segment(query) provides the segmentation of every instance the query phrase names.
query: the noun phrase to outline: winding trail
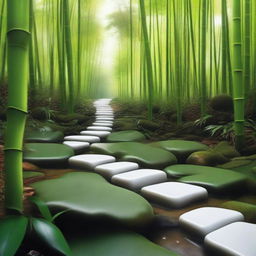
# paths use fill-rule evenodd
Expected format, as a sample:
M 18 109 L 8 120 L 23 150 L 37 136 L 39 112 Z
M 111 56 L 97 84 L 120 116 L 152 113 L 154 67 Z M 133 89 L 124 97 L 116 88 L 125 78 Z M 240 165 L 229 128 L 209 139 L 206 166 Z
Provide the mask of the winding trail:
M 208 193 L 205 188 L 180 182 L 174 182 L 168 181 L 167 174 L 163 170 L 153 169 L 140 169 L 138 164 L 133 162 L 117 161 L 115 157 L 109 155 L 97 154 L 79 154 L 69 158 L 69 163 L 72 167 L 94 171 L 101 175 L 109 181 L 114 184 L 139 193 L 148 200 L 163 206 L 167 206 L 175 209 L 184 207 L 208 198 Z M 179 219 L 179 224 L 185 232 L 193 238 L 204 242 L 205 247 L 215 253 L 223 253 L 226 255 L 256 256 L 256 247 L 253 240 L 256 235 L 256 225 L 244 222 L 244 218 L 243 214 L 237 211 L 216 207 L 201 207 L 182 214 Z M 111 133 L 114 120 L 114 112 L 110 104 L 111 99 L 100 99 L 93 102 L 96 109 L 96 118 L 95 122 L 79 135 L 66 136 L 63 143 L 73 148 L 76 153 L 87 148 L 94 143 L 98 143 L 103 140 Z

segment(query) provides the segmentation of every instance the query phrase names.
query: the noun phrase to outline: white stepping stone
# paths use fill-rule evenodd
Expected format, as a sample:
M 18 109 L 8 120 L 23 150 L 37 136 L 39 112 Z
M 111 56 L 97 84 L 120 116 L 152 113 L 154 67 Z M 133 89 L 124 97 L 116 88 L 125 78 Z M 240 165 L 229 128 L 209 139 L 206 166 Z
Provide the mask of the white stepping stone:
M 102 114 L 96 113 L 96 118 L 98 118 L 105 117 L 103 118 L 107 117 L 110 118 L 114 118 L 114 115 L 110 113 L 104 113 Z
M 112 131 L 112 128 L 111 127 L 97 126 L 90 126 L 86 128 L 88 129 L 86 130 L 90 130 L 95 131 L 95 130 L 102 131 Z
M 235 222 L 219 229 L 207 235 L 205 239 L 205 247 L 216 253 L 223 253 L 220 255 L 231 256 L 256 256 L 256 224 L 247 223 L 243 222 Z
M 111 134 L 111 132 L 107 131 L 81 131 L 80 134 L 83 135 L 96 136 L 102 138 L 104 138 Z
M 179 219 L 179 222 L 182 227 L 189 232 L 198 236 L 202 238 L 211 232 L 231 223 L 244 220 L 244 216 L 240 212 L 232 210 L 222 208 L 212 207 L 203 207 L 188 212 L 181 215 Z
M 98 110 L 97 109 L 96 114 L 112 114 L 112 116 L 114 112 L 111 110 Z
M 88 148 L 89 148 L 90 144 L 91 143 L 86 142 L 74 141 L 65 141 L 62 143 L 70 147 L 76 151 L 84 150 Z
M 118 174 L 134 170 L 139 168 L 139 166 L 137 163 L 129 162 L 114 162 L 116 163 L 111 163 L 97 166 L 95 169 L 95 171 L 103 176 L 108 179 L 117 174 Z
M 145 186 L 157 183 L 163 182 L 167 180 L 167 176 L 165 172 L 159 170 L 151 169 L 138 169 L 140 170 L 136 170 L 124 173 L 118 174 L 113 176 L 111 180 L 114 184 L 133 190 L 138 190 Z
M 94 170 L 96 166 L 108 163 L 115 162 L 115 157 L 106 155 L 96 154 L 82 154 L 84 155 L 79 155 L 69 158 L 69 164 L 73 167 L 83 169 L 83 168 L 89 170 L 93 171 Z
M 70 135 L 72 136 L 68 136 L 64 137 L 64 140 L 69 141 L 74 141 L 87 142 L 91 143 L 100 142 L 100 138 L 96 136 L 92 136 L 78 135 Z
M 141 191 L 142 195 L 148 199 L 158 203 L 166 205 L 175 208 L 180 208 L 184 206 L 188 205 L 193 202 L 208 198 L 208 193 L 206 189 L 199 186 L 191 185 L 178 182 L 166 182 L 162 183 L 148 186 L 142 188 Z
M 99 122 L 95 122 L 91 125 L 95 126 L 99 126 L 112 127 L 113 125 L 113 123 L 107 123 Z
M 112 121 L 115 119 L 112 117 L 107 117 L 99 116 L 101 117 L 96 117 L 96 122 L 99 121 Z

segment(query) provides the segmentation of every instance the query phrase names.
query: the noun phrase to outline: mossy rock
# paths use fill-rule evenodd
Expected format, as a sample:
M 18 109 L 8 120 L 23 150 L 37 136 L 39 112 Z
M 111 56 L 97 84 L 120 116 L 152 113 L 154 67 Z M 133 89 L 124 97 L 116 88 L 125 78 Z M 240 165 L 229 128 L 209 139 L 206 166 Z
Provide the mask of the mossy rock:
M 24 173 L 23 171 L 23 177 L 24 179 L 31 178 L 41 177 L 45 176 L 45 174 L 40 172 L 25 171 Z
M 231 161 L 226 163 L 222 165 L 218 165 L 218 167 L 226 169 L 231 169 L 243 166 L 245 166 L 251 163 L 253 161 L 251 160 L 233 160 Z
M 184 177 L 178 180 L 181 182 L 183 182 L 204 187 L 210 192 L 219 194 L 228 192 L 232 192 L 236 191 L 237 192 L 246 191 L 247 189 L 247 182 L 248 180 L 246 176 L 237 172 L 236 172 L 229 170 L 220 169 L 219 171 L 211 172 L 212 173 L 197 174 L 189 176 Z
M 47 108 L 43 107 L 37 107 L 31 110 L 31 115 L 34 119 L 42 121 L 44 121 L 48 119 L 49 119 L 49 114 Z
M 30 162 L 36 165 L 41 166 L 45 166 L 56 167 L 63 166 L 68 164 L 68 159 L 72 156 L 74 155 L 74 151 L 70 147 L 63 144 L 47 143 L 27 143 L 26 145 L 25 143 L 24 161 Z
M 76 113 L 68 114 L 61 114 L 59 113 L 54 115 L 53 120 L 60 123 L 67 123 L 71 124 L 71 123 L 76 121 L 79 124 L 81 124 L 86 122 L 91 118 L 84 115 Z
M 153 209 L 147 201 L 139 195 L 135 193 L 119 187 L 111 185 L 103 178 L 99 175 L 94 173 L 76 172 L 69 173 L 57 179 L 38 182 L 31 185 L 35 189 L 38 196 L 55 212 L 68 209 L 70 210 L 69 214 L 74 214 L 88 221 L 100 218 L 100 220 L 113 221 L 129 226 L 136 227 L 141 227 L 148 224 L 153 219 Z
M 155 131 L 161 127 L 159 124 L 159 123 L 153 121 L 147 120 L 139 120 L 137 126 L 138 124 L 138 128 L 147 130 L 151 131 Z
M 169 165 L 178 163 L 176 157 L 171 153 L 165 150 L 158 148 L 153 147 L 148 145 L 136 142 L 118 142 L 116 143 L 95 143 L 91 145 L 91 149 L 93 152 L 111 155 L 116 157 L 120 160 L 127 161 L 132 161 L 138 163 L 141 167 L 154 168 L 163 168 Z
M 223 94 L 224 95 L 218 95 L 214 97 L 210 100 L 209 104 L 211 108 L 217 111 L 224 112 L 233 112 L 233 100 L 231 96 Z
M 69 241 L 69 243 L 73 252 L 74 256 L 83 256 L 87 255 L 92 256 L 98 256 L 102 255 L 107 256 L 178 256 L 178 254 L 157 245 L 148 240 L 141 235 L 133 232 L 127 231 L 116 231 L 112 232 L 103 231 L 91 233 L 78 237 L 72 237 Z
M 137 141 L 141 141 L 146 139 L 144 135 L 141 133 L 137 131 L 133 130 L 128 130 L 126 131 L 114 132 L 109 135 L 106 139 L 107 142 L 128 142 Z
M 134 121 L 129 119 L 128 121 L 119 120 L 115 120 L 113 127 L 115 130 L 120 131 L 132 130 L 137 129 L 136 123 Z
M 207 174 L 211 175 L 213 173 L 223 171 L 223 169 L 214 167 L 203 166 L 188 164 L 178 164 L 176 165 L 172 165 L 165 168 L 164 170 L 170 178 L 179 178 L 183 177 L 188 176 L 199 174 Z
M 255 223 L 256 223 L 256 205 L 243 202 L 235 201 L 229 201 L 220 205 L 220 207 L 237 211 L 241 212 L 244 215 L 245 219 L 246 222 Z
M 197 165 L 214 166 L 225 163 L 229 160 L 226 158 L 221 154 L 217 152 L 211 151 L 199 151 L 193 153 L 187 158 L 186 163 L 191 164 Z
M 236 150 L 234 146 L 230 145 L 227 141 L 223 141 L 219 143 L 212 149 L 212 151 L 217 152 L 223 155 L 224 157 L 229 158 L 239 157 L 240 155 L 240 153 Z
M 59 131 L 51 131 L 37 130 L 33 130 L 35 131 L 30 131 L 26 133 L 25 138 L 24 138 L 26 142 L 37 142 L 54 143 L 60 142 L 63 140 L 64 136 L 63 132 Z
M 190 155 L 194 152 L 206 150 L 208 149 L 208 146 L 198 142 L 181 140 L 167 140 L 165 141 L 161 141 L 154 143 L 150 144 L 150 145 L 164 149 L 174 154 L 180 162 L 184 162 L 187 158 Z

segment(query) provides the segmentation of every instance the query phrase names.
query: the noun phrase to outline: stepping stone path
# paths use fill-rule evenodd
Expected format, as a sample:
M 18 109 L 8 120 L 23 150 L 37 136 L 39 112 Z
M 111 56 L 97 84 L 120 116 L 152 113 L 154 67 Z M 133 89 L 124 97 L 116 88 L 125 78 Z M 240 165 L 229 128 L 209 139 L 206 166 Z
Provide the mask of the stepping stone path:
M 129 153 L 137 149 L 137 144 L 146 149 L 149 145 L 134 142 L 98 143 L 103 139 L 111 134 L 114 118 L 114 111 L 110 105 L 111 99 L 102 99 L 94 101 L 94 106 L 96 109 L 95 122 L 79 135 L 65 136 L 63 144 L 76 152 L 82 148 L 87 149 L 91 143 L 95 143 L 89 148 L 101 154 L 86 154 L 71 156 L 68 161 L 72 167 L 96 172 L 101 175 L 114 184 L 138 192 L 147 199 L 160 205 L 172 208 L 181 208 L 189 205 L 197 201 L 207 199 L 208 195 L 207 189 L 211 192 L 224 191 L 228 188 L 236 188 L 246 183 L 246 176 L 227 170 L 210 167 L 190 165 L 175 165 L 178 162 L 172 152 L 180 159 L 194 151 L 202 150 L 207 147 L 199 143 L 182 141 L 167 141 L 156 143 L 151 148 L 157 152 L 157 157 L 163 158 L 163 163 L 169 158 L 174 165 L 167 167 L 164 171 L 158 169 L 161 165 L 156 168 L 151 158 L 156 155 L 149 150 L 137 150 L 141 155 L 138 157 Z M 244 216 L 238 211 L 228 209 L 212 207 L 203 207 L 185 213 L 180 216 L 179 221 L 180 226 L 190 235 L 194 235 L 201 240 L 205 238 L 205 246 L 215 253 L 223 253 L 228 256 L 256 256 L 256 250 L 255 240 L 256 232 L 256 225 L 244 222 Z M 148 169 L 141 169 L 141 158 L 145 157 Z M 40 190 L 40 186 L 34 186 L 42 193 L 48 193 L 45 188 Z M 168 180 L 169 177 L 179 179 L 174 182 Z M 119 157 L 124 153 L 129 151 L 125 157 Z M 174 255 L 170 250 L 166 255 Z M 115 156 L 123 161 L 117 162 Z M 67 179 L 73 179 L 72 173 Z M 156 252 L 152 255 L 163 255 Z M 83 180 L 81 186 L 87 182 Z M 49 194 L 49 201 L 51 196 L 53 194 Z M 110 148 L 108 144 L 113 144 Z M 73 198 L 71 198 L 71 207 Z M 92 200 L 92 207 L 94 203 Z
M 166 181 L 167 180 L 167 176 L 165 172 L 159 170 L 151 169 L 141 169 L 137 170 L 131 171 L 113 176 L 111 180 L 113 184 L 115 184 L 135 191 L 140 189 L 145 186 L 157 183 Z
M 111 133 L 108 131 L 102 131 L 98 130 L 96 131 L 82 131 L 81 134 L 82 135 L 96 136 L 102 138 L 108 137 L 107 136 Z
M 151 201 L 155 202 L 159 204 L 163 204 L 173 208 L 180 208 L 187 205 L 191 204 L 193 202 L 205 199 L 209 196 L 207 190 L 199 186 L 189 185 L 178 182 L 166 182 L 162 183 L 148 186 L 142 188 L 141 192 L 143 196 Z
M 231 256 L 235 255 L 244 256 L 256 256 L 255 236 L 256 238 L 256 224 L 247 223 L 241 222 L 236 222 L 223 227 L 213 232 L 206 236 L 205 240 L 205 244 L 206 248 L 214 252 L 221 253 L 221 255 Z
M 183 228 L 193 235 L 199 236 L 200 238 L 204 238 L 208 234 L 222 227 L 231 223 L 244 220 L 244 216 L 240 212 L 232 210 L 214 207 L 203 207 L 188 212 L 181 215 L 179 219 L 179 222 L 182 228 Z
M 118 174 L 134 170 L 139 168 L 139 166 L 137 163 L 129 162 L 115 162 L 113 163 L 98 165 L 95 169 L 95 171 L 100 174 L 106 178 L 111 179 L 111 177 L 117 174 Z

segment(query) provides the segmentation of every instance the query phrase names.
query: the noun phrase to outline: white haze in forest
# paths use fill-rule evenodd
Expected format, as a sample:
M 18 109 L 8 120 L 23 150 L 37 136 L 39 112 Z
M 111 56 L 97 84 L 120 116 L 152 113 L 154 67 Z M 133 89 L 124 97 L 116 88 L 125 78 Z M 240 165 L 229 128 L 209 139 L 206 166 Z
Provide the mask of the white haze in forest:
M 101 86 L 103 86 L 105 91 L 106 89 L 110 90 L 113 89 L 114 81 L 113 82 L 114 75 L 114 71 L 115 59 L 119 43 L 118 33 L 116 32 L 114 28 L 107 28 L 109 21 L 109 15 L 115 12 L 124 7 L 129 5 L 129 0 L 104 0 L 101 4 L 99 9 L 97 13 L 98 20 L 101 24 L 103 28 L 102 43 L 101 54 L 102 62 L 101 60 L 102 68 L 105 72 L 106 79 L 104 80 L 105 84 Z M 112 90 L 108 94 L 113 95 Z

